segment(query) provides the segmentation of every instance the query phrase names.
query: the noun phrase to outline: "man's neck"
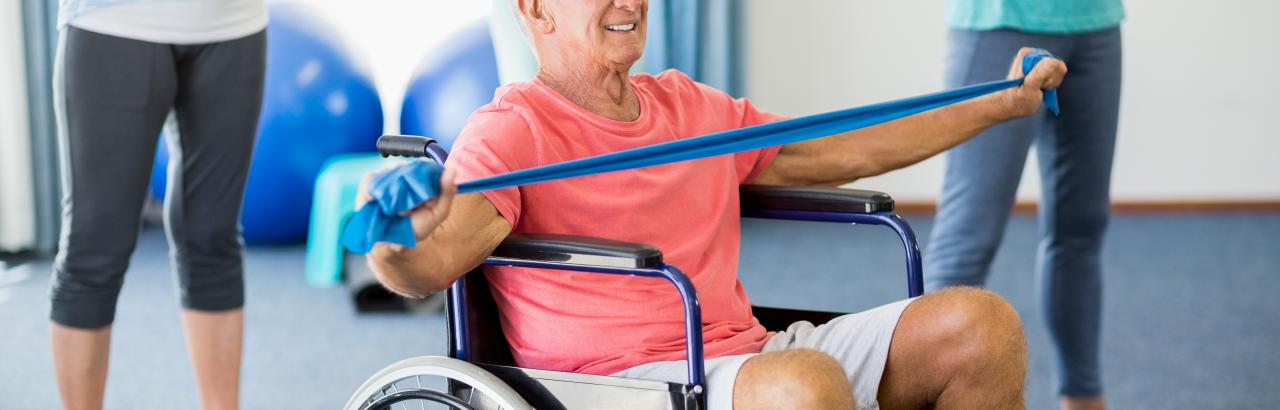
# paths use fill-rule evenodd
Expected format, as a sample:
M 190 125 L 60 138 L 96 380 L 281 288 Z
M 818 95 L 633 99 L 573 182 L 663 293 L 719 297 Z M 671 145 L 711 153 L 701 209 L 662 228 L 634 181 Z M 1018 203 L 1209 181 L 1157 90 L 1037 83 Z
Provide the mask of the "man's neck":
M 598 65 L 545 64 L 540 66 L 537 78 L 575 104 L 593 113 L 618 121 L 635 121 L 640 115 L 639 100 L 630 82 L 628 70 L 620 67 L 606 67 Z

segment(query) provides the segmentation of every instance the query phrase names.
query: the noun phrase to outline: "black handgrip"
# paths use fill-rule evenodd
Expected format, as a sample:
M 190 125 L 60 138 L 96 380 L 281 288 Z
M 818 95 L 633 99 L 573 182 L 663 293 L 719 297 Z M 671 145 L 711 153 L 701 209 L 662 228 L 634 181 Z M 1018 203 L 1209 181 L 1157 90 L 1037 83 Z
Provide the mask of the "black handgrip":
M 394 156 L 411 157 L 425 157 L 429 155 L 427 148 L 429 145 L 435 143 L 435 140 L 427 137 L 420 136 L 398 135 L 382 135 L 377 141 L 376 146 L 379 153 L 384 157 Z
M 744 216 L 750 216 L 755 210 L 785 210 L 854 213 L 892 212 L 895 206 L 894 201 L 888 194 L 875 191 L 821 187 L 742 185 L 740 189 L 740 201 Z
M 492 252 L 491 257 L 545 262 L 558 262 L 628 268 L 651 269 L 662 267 L 663 261 L 661 252 L 649 245 L 582 236 L 555 234 L 511 234 Z

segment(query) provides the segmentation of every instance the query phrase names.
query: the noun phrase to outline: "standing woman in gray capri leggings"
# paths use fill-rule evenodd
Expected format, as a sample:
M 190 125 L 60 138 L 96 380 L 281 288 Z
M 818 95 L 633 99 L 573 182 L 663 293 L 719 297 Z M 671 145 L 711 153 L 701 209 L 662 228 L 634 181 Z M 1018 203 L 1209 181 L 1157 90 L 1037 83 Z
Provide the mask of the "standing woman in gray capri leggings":
M 267 12 L 262 0 L 62 0 L 59 15 L 61 35 L 54 77 L 55 104 L 59 125 L 64 197 L 62 235 L 53 273 L 51 297 L 51 335 L 55 370 L 62 399 L 67 409 L 98 409 L 102 407 L 112 323 L 117 299 L 137 236 L 159 132 L 170 118 L 167 135 L 171 153 L 165 220 L 183 310 L 182 316 L 202 409 L 231 409 L 237 407 L 243 331 L 243 249 L 238 221 L 260 110 L 265 73 Z
M 939 210 L 926 256 L 925 285 L 930 291 L 949 286 L 982 286 L 1005 229 L 1030 146 L 1036 145 L 1042 186 L 1039 207 L 1040 238 L 1036 281 L 1040 301 L 1055 352 L 1055 385 L 1062 409 L 1105 409 L 1099 360 L 1102 288 L 1100 252 L 1110 210 L 1109 190 L 1119 108 L 1121 79 L 1121 22 L 1125 14 L 1120 0 L 949 0 L 947 17 L 950 28 L 946 78 L 949 88 L 1005 78 L 1009 62 L 1007 56 L 1025 45 L 1046 49 L 1063 59 L 1071 69 L 1058 89 L 1062 116 L 1055 118 L 1046 112 L 997 125 L 948 152 L 945 179 Z

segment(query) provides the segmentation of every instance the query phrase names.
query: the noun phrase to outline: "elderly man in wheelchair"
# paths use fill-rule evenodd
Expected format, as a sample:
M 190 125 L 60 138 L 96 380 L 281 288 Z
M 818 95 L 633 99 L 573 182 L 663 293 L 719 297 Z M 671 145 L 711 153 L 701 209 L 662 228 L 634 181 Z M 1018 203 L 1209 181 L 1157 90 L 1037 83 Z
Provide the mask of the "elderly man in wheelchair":
M 347 405 L 352 408 L 382 408 L 406 398 L 440 402 L 456 408 L 641 408 L 651 402 L 659 408 L 1021 408 L 1026 359 L 1020 319 L 998 295 L 978 289 L 953 289 L 919 297 L 919 261 L 910 229 L 892 214 L 892 201 L 882 194 L 827 188 L 920 162 L 1002 121 L 1036 112 L 1043 90 L 1060 84 L 1067 68 L 1054 59 L 1037 65 L 1020 87 L 865 129 L 766 149 L 458 196 L 455 182 L 782 119 L 671 70 L 658 75 L 628 74 L 644 48 L 647 6 L 644 0 L 514 0 L 540 64 L 536 80 L 505 86 L 469 119 L 450 154 L 434 144 L 423 144 L 415 153 L 446 162 L 442 195 L 410 212 L 417 247 L 380 243 L 369 254 L 370 265 L 384 287 L 414 298 L 450 289 L 450 358 L 416 358 L 394 365 L 366 382 Z M 912 298 L 849 315 L 752 308 L 737 275 L 740 216 L 880 223 L 896 228 L 907 246 Z M 449 379 L 448 393 L 422 389 L 419 377 L 428 373 Z M 491 298 L 497 314 L 486 319 L 477 300 Z M 1010 77 L 1022 75 L 1018 61 L 1015 57 Z M 804 272 L 777 272 L 803 280 Z

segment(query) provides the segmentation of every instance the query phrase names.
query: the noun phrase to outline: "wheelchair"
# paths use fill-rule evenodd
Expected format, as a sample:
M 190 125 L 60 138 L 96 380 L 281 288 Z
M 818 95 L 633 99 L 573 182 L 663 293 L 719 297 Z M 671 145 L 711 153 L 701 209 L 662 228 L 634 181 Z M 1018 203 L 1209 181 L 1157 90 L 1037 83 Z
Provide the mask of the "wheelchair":
M 446 292 L 448 357 L 432 356 L 409 358 L 386 367 L 364 382 L 345 405 L 347 410 L 378 410 L 409 407 L 405 404 L 417 402 L 412 408 L 427 408 L 426 403 L 457 409 L 706 409 L 706 393 L 700 307 L 693 283 L 677 267 L 664 263 L 661 251 L 648 245 L 597 238 L 552 234 L 510 235 L 482 265 L 524 267 L 660 278 L 670 282 L 683 298 L 688 370 L 687 384 L 583 374 L 516 367 L 499 323 L 498 312 L 485 277 L 479 268 L 461 277 Z M 740 189 L 742 217 L 880 225 L 894 229 L 905 248 L 908 297 L 922 295 L 921 258 L 915 235 L 908 224 L 894 212 L 894 200 L 884 193 L 850 189 L 743 185 Z M 449 153 L 429 137 L 385 135 L 378 140 L 378 150 L 384 156 L 426 157 L 443 164 Z M 753 315 L 770 331 L 782 330 L 795 321 L 806 320 L 819 325 L 843 314 L 838 313 L 753 306 Z M 422 378 L 446 380 L 446 388 L 424 386 Z

